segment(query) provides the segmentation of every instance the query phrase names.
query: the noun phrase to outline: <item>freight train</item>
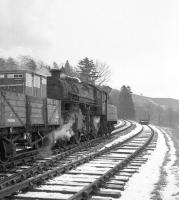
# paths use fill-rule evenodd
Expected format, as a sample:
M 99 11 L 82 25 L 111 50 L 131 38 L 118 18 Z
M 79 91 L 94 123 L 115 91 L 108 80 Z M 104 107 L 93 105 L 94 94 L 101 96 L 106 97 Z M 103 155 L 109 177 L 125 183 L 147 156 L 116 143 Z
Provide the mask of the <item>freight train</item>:
M 51 69 L 51 76 L 45 76 L 26 70 L 0 71 L 0 162 L 2 163 L 16 156 L 18 152 L 18 150 L 40 148 L 43 144 L 50 145 L 65 144 L 74 142 L 77 143 L 97 137 L 101 135 L 106 135 L 113 130 L 113 126 L 117 121 L 117 115 L 116 108 L 113 106 L 108 104 L 108 94 L 100 88 L 91 84 L 81 82 L 76 78 L 69 77 L 63 73 L 63 70 L 55 69 Z

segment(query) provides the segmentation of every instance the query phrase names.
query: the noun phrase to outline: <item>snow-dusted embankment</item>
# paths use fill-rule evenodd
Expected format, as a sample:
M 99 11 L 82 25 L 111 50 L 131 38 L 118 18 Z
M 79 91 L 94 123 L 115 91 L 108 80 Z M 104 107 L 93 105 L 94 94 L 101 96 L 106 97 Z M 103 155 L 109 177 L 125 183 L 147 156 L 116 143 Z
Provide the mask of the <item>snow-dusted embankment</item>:
M 169 135 L 169 131 L 170 131 L 170 134 L 175 134 L 171 132 L 173 130 L 170 130 L 166 131 L 162 130 L 162 131 L 165 136 L 167 147 L 167 152 L 166 152 L 164 165 L 161 170 L 162 173 L 161 174 L 160 179 L 157 185 L 159 186 L 155 188 L 157 192 L 155 194 L 157 193 L 160 197 L 163 200 L 179 200 L 179 167 L 174 165 L 176 161 L 177 157 L 176 156 L 176 150 L 173 142 Z M 162 179 L 163 181 L 163 182 L 161 181 Z
M 144 164 L 139 170 L 140 173 L 135 173 L 127 184 L 120 200 L 130 200 L 128 199 L 147 200 L 151 199 L 154 200 L 179 200 L 179 167 L 173 165 L 175 164 L 176 158 L 175 148 L 171 139 L 168 133 L 155 127 L 153 127 L 158 134 L 158 139 L 156 149 L 148 156 L 148 160 L 146 164 Z
M 136 124 L 136 128 L 135 129 L 130 131 L 130 132 L 125 135 L 123 135 L 119 137 L 113 141 L 107 144 L 103 147 L 100 149 L 100 151 L 104 149 L 105 148 L 110 147 L 114 145 L 124 141 L 132 137 L 133 136 L 137 135 L 141 130 L 142 132 L 142 126 L 139 124 L 134 122 L 132 122 Z M 128 121 L 127 123 L 129 123 Z M 114 134 L 114 131 L 113 132 Z
M 122 191 L 122 197 L 119 199 L 124 200 L 134 199 L 141 200 L 146 200 L 151 199 L 151 194 L 155 187 L 154 183 L 158 182 L 160 175 L 160 168 L 162 165 L 166 152 L 166 144 L 165 139 L 163 135 L 159 130 L 155 128 L 155 129 L 158 133 L 158 140 L 157 145 L 155 151 L 151 152 L 151 156 L 145 156 L 149 158 L 146 164 L 142 165 L 139 170 L 140 173 L 137 173 L 132 176 L 130 180 L 127 184 L 123 193 Z

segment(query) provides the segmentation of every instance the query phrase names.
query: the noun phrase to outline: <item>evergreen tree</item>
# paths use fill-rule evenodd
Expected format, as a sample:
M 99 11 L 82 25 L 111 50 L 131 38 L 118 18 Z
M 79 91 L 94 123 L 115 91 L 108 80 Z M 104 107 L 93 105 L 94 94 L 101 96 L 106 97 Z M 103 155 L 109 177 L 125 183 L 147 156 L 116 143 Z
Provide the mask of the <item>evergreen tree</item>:
M 86 57 L 78 63 L 78 67 L 80 71 L 79 70 L 80 78 L 81 80 L 85 82 L 87 82 L 93 84 L 95 83 L 95 81 L 98 77 L 95 65 L 93 62 L 93 60 L 90 60 Z
M 65 72 L 68 76 L 75 77 L 77 77 L 78 76 L 75 69 L 70 65 L 68 60 L 66 60 L 66 62 L 64 66 Z
M 71 71 L 71 67 L 68 60 L 66 60 L 66 62 L 64 66 L 65 70 L 65 71 L 67 74 L 68 75 L 69 75 Z
M 127 86 L 122 86 L 119 96 L 119 111 L 120 109 L 119 117 L 121 118 L 130 119 L 134 119 L 135 115 L 135 111 L 134 104 L 132 99 L 131 90 L 129 86 L 125 87 Z

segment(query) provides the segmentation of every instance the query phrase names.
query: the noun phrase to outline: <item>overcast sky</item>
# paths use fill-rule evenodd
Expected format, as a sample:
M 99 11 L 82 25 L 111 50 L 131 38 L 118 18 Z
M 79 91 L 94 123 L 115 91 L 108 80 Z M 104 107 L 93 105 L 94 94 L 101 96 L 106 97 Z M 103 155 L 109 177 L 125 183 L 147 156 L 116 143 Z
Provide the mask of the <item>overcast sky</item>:
M 179 18 L 179 0 L 0 0 L 0 56 L 9 56 L 30 55 L 47 63 L 51 63 L 55 61 L 62 63 L 68 59 L 71 64 L 75 66 L 79 60 L 87 56 L 92 59 L 101 61 L 109 65 L 112 73 L 109 85 L 119 90 L 123 84 L 130 85 L 134 93 L 141 94 L 153 97 L 169 97 L 179 99 Z

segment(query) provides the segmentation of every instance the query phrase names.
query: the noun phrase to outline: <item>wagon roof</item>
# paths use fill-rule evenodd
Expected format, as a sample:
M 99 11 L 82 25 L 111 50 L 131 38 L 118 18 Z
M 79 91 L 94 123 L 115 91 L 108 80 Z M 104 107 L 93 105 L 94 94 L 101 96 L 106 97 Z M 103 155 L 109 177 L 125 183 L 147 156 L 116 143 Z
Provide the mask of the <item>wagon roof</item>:
M 31 73 L 37 75 L 46 77 L 47 76 L 49 75 L 47 74 L 46 74 L 42 72 L 41 73 L 38 71 L 34 71 L 23 69 L 19 69 L 15 70 L 17 69 L 12 70 L 8 70 L 2 69 L 4 70 L 0 69 L 0 73 L 13 73 L 17 72 L 18 73 L 26 73 L 24 72 Z

